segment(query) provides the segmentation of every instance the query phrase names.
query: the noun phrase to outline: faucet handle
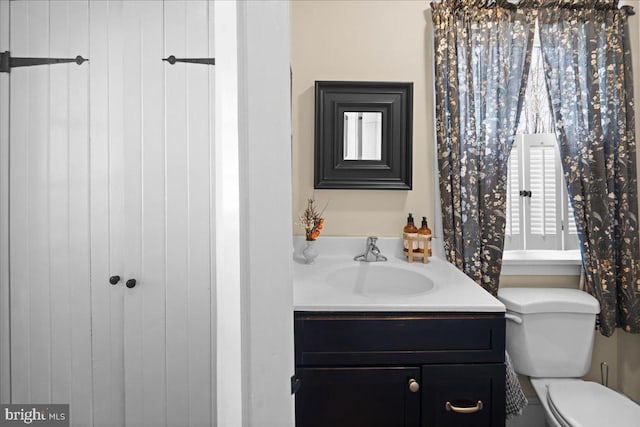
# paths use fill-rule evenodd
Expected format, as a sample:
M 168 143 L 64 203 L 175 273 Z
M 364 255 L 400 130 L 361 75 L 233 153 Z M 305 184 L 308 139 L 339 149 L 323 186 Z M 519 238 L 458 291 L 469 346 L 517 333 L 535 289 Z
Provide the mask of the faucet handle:
M 364 254 L 354 257 L 354 260 L 359 261 L 371 262 L 380 261 L 387 261 L 386 257 L 380 254 L 380 250 L 376 244 L 378 237 L 374 236 L 368 236 L 366 242 L 366 249 Z M 370 254 L 375 259 L 370 259 Z

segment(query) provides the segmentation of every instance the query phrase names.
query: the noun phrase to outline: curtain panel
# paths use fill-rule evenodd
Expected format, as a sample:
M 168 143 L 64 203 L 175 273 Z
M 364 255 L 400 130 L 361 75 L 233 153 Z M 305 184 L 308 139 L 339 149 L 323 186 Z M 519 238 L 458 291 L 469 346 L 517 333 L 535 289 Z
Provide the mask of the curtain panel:
M 629 332 L 640 333 L 640 293 L 636 153 L 633 90 L 630 45 L 627 16 L 633 9 L 618 10 L 616 1 L 592 1 L 583 2 L 557 1 L 549 2 L 539 12 L 539 29 L 550 105 L 553 113 L 564 173 L 578 228 L 587 290 L 599 300 L 601 308 L 600 320 L 602 333 L 606 336 L 612 335 L 617 325 Z
M 434 26 L 437 152 L 444 235 L 444 245 L 447 259 L 495 296 L 498 290 L 505 231 L 507 165 L 523 101 L 531 55 L 537 10 L 533 8 L 521 8 L 505 1 L 475 0 L 444 0 L 439 3 L 432 3 L 432 17 Z

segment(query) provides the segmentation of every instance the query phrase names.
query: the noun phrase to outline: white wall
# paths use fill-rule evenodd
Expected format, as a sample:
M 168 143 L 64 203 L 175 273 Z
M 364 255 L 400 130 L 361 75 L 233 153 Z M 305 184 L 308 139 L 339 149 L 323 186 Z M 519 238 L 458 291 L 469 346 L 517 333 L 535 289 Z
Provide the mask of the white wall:
M 293 399 L 290 393 L 290 378 L 294 371 L 292 293 L 291 180 L 291 157 L 289 15 L 289 3 L 285 1 L 239 2 L 238 15 L 239 65 L 240 215 L 242 273 L 241 277 L 243 318 L 242 330 L 243 392 L 243 425 L 284 427 L 293 425 Z
M 9 320 L 10 316 L 9 305 L 10 298 L 9 287 L 9 242 L 8 216 L 9 184 L 9 170 L 8 166 L 9 142 L 8 110 L 9 106 L 9 74 L 0 73 L 0 125 L 0 403 L 10 402 L 10 347 L 9 340 L 10 332 L 9 328 L 10 324 Z M 0 52 L 9 51 L 9 2 L 0 1 Z
M 238 140 L 238 61 L 237 26 L 237 6 L 235 2 L 219 2 L 214 3 L 215 28 L 216 88 L 215 110 L 216 114 L 215 173 L 216 190 L 215 195 L 216 246 L 215 251 L 217 261 L 215 275 L 216 291 L 215 295 L 217 311 L 216 328 L 217 333 L 215 359 L 211 361 L 216 367 L 217 378 L 216 385 L 216 418 L 219 426 L 242 426 L 242 398 L 241 381 L 242 363 L 238 355 L 242 352 L 241 335 L 240 245 L 240 228 Z

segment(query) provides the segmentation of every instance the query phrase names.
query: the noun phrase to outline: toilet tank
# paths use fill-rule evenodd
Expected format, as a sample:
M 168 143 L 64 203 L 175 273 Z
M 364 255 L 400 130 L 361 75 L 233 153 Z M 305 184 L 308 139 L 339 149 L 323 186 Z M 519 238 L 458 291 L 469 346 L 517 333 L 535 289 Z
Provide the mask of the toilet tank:
M 571 378 L 583 376 L 588 370 L 590 365 L 594 339 L 596 314 L 600 312 L 598 300 L 585 292 L 575 289 L 537 288 L 504 288 L 499 290 L 498 297 L 507 308 L 506 335 L 506 347 L 516 372 L 527 376 L 543 378 Z

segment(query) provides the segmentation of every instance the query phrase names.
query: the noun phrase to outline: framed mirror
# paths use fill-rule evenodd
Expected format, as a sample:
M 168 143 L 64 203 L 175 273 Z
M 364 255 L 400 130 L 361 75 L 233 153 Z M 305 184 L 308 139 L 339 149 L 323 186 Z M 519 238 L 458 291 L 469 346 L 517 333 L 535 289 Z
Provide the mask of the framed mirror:
M 377 82 L 315 81 L 315 172 L 314 189 L 389 189 L 410 190 L 412 186 L 412 111 L 413 83 Z

